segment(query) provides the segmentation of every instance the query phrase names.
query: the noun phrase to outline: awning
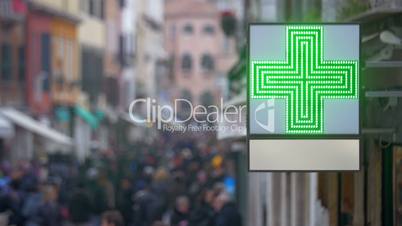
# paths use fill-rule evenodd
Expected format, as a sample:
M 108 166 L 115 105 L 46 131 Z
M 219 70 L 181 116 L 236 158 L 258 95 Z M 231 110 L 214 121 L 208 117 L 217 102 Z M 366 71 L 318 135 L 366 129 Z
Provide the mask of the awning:
M 0 108 L 0 114 L 13 123 L 25 129 L 50 140 L 59 144 L 67 145 L 71 146 L 73 143 L 71 138 L 61 133 L 54 129 L 44 125 L 31 117 L 15 109 L 11 108 Z
M 58 17 L 65 19 L 73 23 L 75 23 L 77 24 L 81 22 L 81 20 L 79 17 L 79 15 L 65 11 L 61 9 L 57 9 L 50 6 L 46 6 L 48 5 L 44 3 L 40 3 L 40 1 L 30 1 L 28 6 L 30 7 L 30 10 L 34 11 L 38 11 L 46 14 L 51 16 Z
M 0 138 L 9 138 L 13 136 L 14 134 L 14 128 L 12 124 L 3 116 L 0 115 Z
M 76 106 L 75 107 L 75 113 L 80 117 L 87 123 L 91 126 L 92 129 L 97 129 L 100 123 L 105 116 L 105 113 L 99 110 L 98 110 L 93 113 L 78 105 Z

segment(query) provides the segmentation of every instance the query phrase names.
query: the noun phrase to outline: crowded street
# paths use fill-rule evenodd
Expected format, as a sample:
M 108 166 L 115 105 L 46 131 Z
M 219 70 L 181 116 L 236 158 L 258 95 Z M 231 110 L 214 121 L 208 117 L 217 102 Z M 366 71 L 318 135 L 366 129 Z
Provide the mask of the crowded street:
M 223 157 L 216 148 L 207 146 L 194 142 L 189 143 L 181 147 L 171 147 L 162 141 L 154 145 L 144 148 L 142 153 L 136 152 L 134 157 L 130 152 L 115 155 L 111 153 L 107 153 L 97 159 L 88 159 L 85 163 L 80 164 L 67 156 L 59 155 L 52 156 L 48 163 L 21 161 L 14 166 L 6 161 L 1 163 L 0 211 L 3 223 L 5 217 L 9 217 L 11 225 L 48 226 L 67 225 L 101 225 L 103 214 L 116 213 L 125 221 L 124 225 L 159 226 L 166 225 L 178 226 L 191 225 L 197 226 L 210 225 L 241 225 L 241 217 L 236 206 L 232 201 L 233 179 L 227 170 Z

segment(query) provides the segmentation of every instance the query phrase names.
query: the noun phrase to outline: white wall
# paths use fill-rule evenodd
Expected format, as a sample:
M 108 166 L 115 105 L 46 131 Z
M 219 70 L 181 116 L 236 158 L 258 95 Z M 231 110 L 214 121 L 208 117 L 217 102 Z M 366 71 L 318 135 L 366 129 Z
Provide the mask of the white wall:
M 164 22 L 163 21 L 164 15 L 164 0 L 146 0 L 146 6 L 145 11 L 146 15 L 151 17 L 154 20 L 160 23 Z

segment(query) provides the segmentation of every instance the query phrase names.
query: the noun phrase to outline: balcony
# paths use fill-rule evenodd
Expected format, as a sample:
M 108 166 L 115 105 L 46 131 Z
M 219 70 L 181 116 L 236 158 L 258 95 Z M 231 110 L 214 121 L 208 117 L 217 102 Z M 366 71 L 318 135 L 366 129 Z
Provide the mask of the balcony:
M 79 1 L 77 0 L 29 0 L 27 1 L 29 5 L 31 10 L 44 12 L 45 13 L 54 16 L 63 18 L 68 20 L 74 23 L 78 23 L 80 22 L 79 11 Z

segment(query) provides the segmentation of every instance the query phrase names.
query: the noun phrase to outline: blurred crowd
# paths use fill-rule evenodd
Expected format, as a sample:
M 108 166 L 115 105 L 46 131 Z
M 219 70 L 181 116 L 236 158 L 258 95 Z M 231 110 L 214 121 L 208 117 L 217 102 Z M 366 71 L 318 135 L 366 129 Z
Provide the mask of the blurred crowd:
M 57 158 L 51 159 L 44 163 L 40 161 L 21 161 L 16 164 L 3 161 L 0 166 L 0 225 L 33 226 L 58 226 L 62 225 L 97 226 L 213 226 L 241 226 L 241 217 L 233 200 L 234 196 L 235 179 L 229 175 L 225 162 L 225 156 L 212 147 L 198 147 L 191 145 L 182 148 L 165 150 L 162 145 L 156 147 L 143 148 L 141 152 L 116 154 L 110 151 L 80 164 L 71 158 Z

